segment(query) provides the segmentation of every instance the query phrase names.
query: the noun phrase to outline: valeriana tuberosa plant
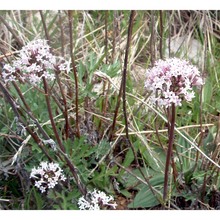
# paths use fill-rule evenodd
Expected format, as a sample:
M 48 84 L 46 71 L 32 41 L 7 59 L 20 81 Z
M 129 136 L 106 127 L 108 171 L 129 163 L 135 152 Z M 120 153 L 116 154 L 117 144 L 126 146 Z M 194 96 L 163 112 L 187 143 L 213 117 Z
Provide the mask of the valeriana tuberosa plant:
M 81 181 L 76 168 L 72 161 L 69 159 L 62 141 L 55 123 L 51 105 L 51 93 L 52 89 L 50 86 L 50 82 L 54 82 L 59 78 L 57 77 L 61 72 L 70 73 L 70 62 L 66 61 L 63 57 L 59 57 L 52 54 L 52 50 L 47 41 L 42 39 L 38 39 L 30 42 L 19 51 L 18 52 L 15 60 L 10 64 L 4 65 L 2 75 L 3 80 L 5 84 L 9 84 L 10 82 L 15 85 L 17 82 L 29 84 L 34 87 L 37 87 L 40 92 L 42 87 L 44 89 L 43 93 L 46 101 L 48 114 L 55 138 L 54 142 L 40 125 L 34 117 L 21 92 L 17 85 L 16 88 L 22 101 L 26 108 L 27 113 L 35 123 L 45 139 L 41 141 L 45 144 L 49 144 L 57 152 L 58 156 L 64 159 L 72 174 L 79 189 L 83 195 L 86 194 L 86 189 Z M 64 176 L 58 177 L 57 174 L 61 172 L 59 167 L 53 164 L 42 163 L 40 168 L 36 169 L 32 173 L 32 177 L 34 175 L 40 179 L 36 181 L 36 186 L 43 192 L 57 184 L 58 179 L 64 180 Z M 18 115 L 19 114 L 11 97 L 0 81 L 0 88 L 8 98 Z M 68 121 L 67 109 L 66 111 L 66 125 Z M 51 167 L 56 168 L 53 172 L 49 170 Z M 62 88 L 60 88 L 61 93 L 62 95 Z M 46 178 L 51 175 L 50 179 Z M 51 161 L 50 155 L 48 157 Z
M 168 122 L 168 139 L 169 139 L 167 152 L 166 157 L 165 171 L 164 182 L 164 188 L 163 199 L 165 204 L 167 199 L 168 183 L 169 171 L 174 139 L 174 129 L 175 123 L 176 107 L 181 105 L 184 100 L 188 101 L 192 101 L 195 96 L 193 89 L 193 87 L 198 87 L 204 84 L 199 71 L 195 66 L 191 65 L 188 61 L 175 58 L 169 58 L 165 60 L 160 60 L 156 61 L 153 67 L 147 70 L 145 86 L 148 91 L 152 93 L 150 100 L 151 103 L 165 108 L 167 112 Z M 172 167 L 175 169 L 175 166 Z
M 53 130 L 58 143 L 58 144 L 63 152 L 64 148 L 61 141 L 57 131 L 53 117 L 52 112 L 50 101 L 50 90 L 48 84 L 56 79 L 56 75 L 63 71 L 69 72 L 70 68 L 70 64 L 64 58 L 55 56 L 51 53 L 51 49 L 46 40 L 40 39 L 30 42 L 20 50 L 18 54 L 17 59 L 12 62 L 12 64 L 7 64 L 4 66 L 2 76 L 5 83 L 18 81 L 24 83 L 29 83 L 33 86 L 38 86 L 43 82 L 44 93 L 47 105 L 48 112 Z

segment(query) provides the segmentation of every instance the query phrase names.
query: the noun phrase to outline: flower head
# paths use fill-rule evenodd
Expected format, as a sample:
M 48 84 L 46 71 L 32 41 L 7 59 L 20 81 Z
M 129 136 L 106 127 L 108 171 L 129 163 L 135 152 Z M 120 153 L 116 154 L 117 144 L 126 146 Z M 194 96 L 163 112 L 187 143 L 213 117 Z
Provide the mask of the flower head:
M 54 188 L 58 183 L 59 180 L 64 181 L 66 180 L 66 178 L 63 174 L 63 170 L 59 167 L 59 164 L 51 162 L 52 163 L 45 162 L 41 162 L 39 167 L 37 168 L 33 168 L 31 174 L 30 173 L 30 178 L 33 178 L 35 181 L 35 186 L 40 189 L 41 193 L 46 192 L 46 190 L 50 188 Z
M 54 70 L 59 72 L 64 71 L 70 71 L 70 66 L 69 62 L 65 61 L 64 58 L 59 57 L 52 55 L 50 46 L 48 45 L 46 40 L 38 39 L 30 42 L 19 51 L 18 57 L 11 65 L 7 64 L 4 66 L 2 76 L 5 82 L 11 81 L 15 81 L 18 79 L 22 81 L 29 81 L 32 85 L 36 85 L 41 82 L 41 78 L 44 77 L 48 80 L 51 81 L 55 79 Z
M 193 85 L 197 87 L 203 85 L 204 83 L 201 77 L 198 69 L 185 60 L 181 60 L 177 58 L 170 58 L 165 60 L 158 60 L 155 64 L 153 68 L 147 70 L 146 76 L 145 86 L 148 91 L 152 92 L 153 96 L 149 99 L 152 102 L 162 106 L 169 107 L 173 102 L 177 106 L 182 106 L 182 100 L 187 99 L 185 100 L 190 101 L 195 97 L 193 89 Z
M 82 210 L 99 210 L 103 207 L 111 207 L 114 209 L 116 208 L 117 204 L 112 202 L 114 201 L 114 200 L 112 196 L 107 196 L 104 192 L 100 191 L 97 191 L 95 188 L 92 193 L 90 190 L 87 194 L 86 199 L 84 196 L 80 197 L 78 201 L 79 209 Z

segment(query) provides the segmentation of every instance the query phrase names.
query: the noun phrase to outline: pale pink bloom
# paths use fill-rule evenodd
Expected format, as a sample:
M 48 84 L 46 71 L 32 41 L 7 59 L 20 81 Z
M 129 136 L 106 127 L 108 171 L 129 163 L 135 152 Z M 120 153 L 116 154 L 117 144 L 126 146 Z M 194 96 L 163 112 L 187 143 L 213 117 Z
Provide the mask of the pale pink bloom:
M 45 162 L 41 162 L 39 167 L 37 168 L 33 168 L 31 173 L 29 177 L 35 180 L 35 185 L 39 190 L 40 188 L 41 193 L 46 192 L 47 189 L 53 188 L 57 185 L 59 181 L 65 181 L 66 179 L 66 178 L 63 173 L 63 171 L 59 166 L 59 164 L 51 162 L 52 163 Z
M 188 61 L 175 58 L 171 58 L 164 60 L 158 60 L 152 68 L 147 70 L 146 75 L 145 87 L 148 91 L 152 92 L 152 96 L 150 98 L 151 103 L 156 103 L 161 106 L 169 107 L 172 103 L 178 106 L 182 106 L 182 100 L 186 99 L 187 101 L 191 101 L 195 96 L 193 89 L 193 87 L 198 87 L 204 84 L 199 71 L 195 66 L 191 65 Z
M 87 194 L 88 199 L 84 199 L 86 198 L 84 196 L 80 197 L 78 201 L 78 205 L 80 210 L 99 210 L 103 208 L 104 207 L 111 207 L 114 209 L 115 209 L 117 205 L 114 201 L 114 199 L 112 196 L 108 196 L 103 192 L 95 189 L 91 192 L 90 190 Z
M 38 39 L 30 42 L 19 51 L 18 58 L 14 61 L 13 61 L 12 65 L 7 64 L 4 66 L 2 76 L 5 83 L 12 81 L 18 80 L 18 78 L 24 82 L 27 81 L 31 84 L 35 86 L 41 82 L 42 76 L 49 81 L 53 81 L 55 78 L 55 72 L 60 71 L 66 71 L 68 74 L 69 68 L 69 62 L 65 61 L 64 58 L 58 57 L 53 55 L 50 50 L 50 46 L 48 45 L 46 40 Z M 60 68 L 57 67 L 60 66 Z

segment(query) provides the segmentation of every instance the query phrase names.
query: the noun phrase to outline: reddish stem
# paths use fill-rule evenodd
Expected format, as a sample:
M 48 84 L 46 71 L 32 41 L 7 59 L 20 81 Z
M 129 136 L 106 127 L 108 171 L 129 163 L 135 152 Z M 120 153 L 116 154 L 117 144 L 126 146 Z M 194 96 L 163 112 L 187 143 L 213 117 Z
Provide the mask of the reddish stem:
M 163 195 L 164 205 L 165 205 L 167 198 L 168 186 L 169 172 L 171 157 L 173 149 L 174 135 L 175 117 L 175 105 L 176 104 L 172 103 L 171 110 L 171 119 L 169 116 L 168 119 L 170 123 L 168 133 L 169 140 L 167 153 L 166 158 L 165 170 L 164 183 L 164 190 Z

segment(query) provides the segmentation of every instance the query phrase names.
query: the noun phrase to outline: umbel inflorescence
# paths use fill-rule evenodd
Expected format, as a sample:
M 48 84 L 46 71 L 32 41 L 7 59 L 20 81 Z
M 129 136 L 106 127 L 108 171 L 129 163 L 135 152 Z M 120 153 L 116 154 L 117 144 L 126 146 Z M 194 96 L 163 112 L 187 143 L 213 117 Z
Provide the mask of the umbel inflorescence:
M 109 207 L 115 209 L 117 205 L 114 201 L 114 199 L 112 196 L 108 196 L 103 192 L 95 189 L 91 192 L 90 190 L 87 194 L 87 198 L 83 197 L 85 196 L 80 197 L 78 201 L 78 205 L 80 210 L 98 210 L 102 209 L 109 208 Z
M 34 179 L 35 183 L 35 185 L 41 192 L 42 193 L 46 192 L 48 189 L 53 188 L 57 185 L 59 181 L 65 181 L 66 179 L 66 178 L 63 173 L 63 171 L 60 167 L 59 164 L 51 162 L 52 163 L 45 162 L 41 162 L 39 167 L 37 168 L 33 168 L 30 175 L 30 178 Z
M 54 80 L 55 78 L 55 73 L 59 73 L 61 71 L 70 71 L 70 63 L 65 60 L 64 58 L 55 56 L 51 53 L 51 49 L 46 40 L 38 39 L 30 42 L 19 51 L 17 59 L 13 61 L 11 65 L 9 64 L 4 65 L 2 76 L 6 84 L 9 81 L 14 81 L 19 80 L 23 82 L 28 82 L 35 86 L 41 82 L 41 78 L 44 77 L 49 81 Z
M 170 59 L 156 61 L 155 64 L 152 68 L 147 70 L 146 75 L 145 88 L 150 92 L 152 92 L 152 96 L 150 98 L 151 103 L 156 103 L 161 106 L 169 107 L 172 103 L 176 106 L 182 106 L 182 100 L 190 101 L 196 96 L 193 90 L 193 86 L 197 87 L 203 85 L 204 83 L 201 77 L 198 69 L 187 61 L 176 58 L 168 58 Z

